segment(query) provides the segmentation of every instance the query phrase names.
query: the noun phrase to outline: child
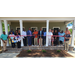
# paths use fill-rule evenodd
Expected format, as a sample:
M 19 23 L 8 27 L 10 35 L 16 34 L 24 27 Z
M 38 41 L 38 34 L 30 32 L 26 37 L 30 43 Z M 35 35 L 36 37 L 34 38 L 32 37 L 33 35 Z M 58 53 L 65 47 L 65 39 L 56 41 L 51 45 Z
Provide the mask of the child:
M 21 48 L 21 39 L 19 35 L 18 36 L 18 32 L 16 36 L 17 44 L 17 48 Z

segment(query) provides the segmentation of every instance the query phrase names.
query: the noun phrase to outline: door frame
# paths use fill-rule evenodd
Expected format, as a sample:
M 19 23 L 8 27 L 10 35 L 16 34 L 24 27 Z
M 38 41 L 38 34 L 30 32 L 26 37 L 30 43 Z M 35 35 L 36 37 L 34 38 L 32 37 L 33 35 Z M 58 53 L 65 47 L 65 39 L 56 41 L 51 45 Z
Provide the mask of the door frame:
M 60 27 L 53 27 L 53 30 L 55 28 L 59 28 L 60 30 Z
M 17 31 L 17 28 L 21 28 L 20 27 L 16 27 L 16 29 Z M 24 26 L 23 28 L 25 28 Z
M 45 28 L 47 27 L 42 27 L 42 29 Z
M 36 30 L 39 28 L 35 27 L 30 27 L 32 28 L 36 28 Z

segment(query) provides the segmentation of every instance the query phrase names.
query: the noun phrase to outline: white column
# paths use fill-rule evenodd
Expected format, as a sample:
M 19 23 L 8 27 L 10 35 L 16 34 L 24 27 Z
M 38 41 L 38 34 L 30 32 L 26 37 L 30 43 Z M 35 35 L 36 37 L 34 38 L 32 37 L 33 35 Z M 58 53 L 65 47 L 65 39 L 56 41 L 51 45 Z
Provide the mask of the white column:
M 48 37 L 49 25 L 49 20 L 47 20 L 46 23 L 46 46 L 48 46 Z
M 75 30 L 75 19 L 73 22 L 72 34 L 71 45 L 72 46 L 74 47 L 74 42 Z
M 2 23 L 0 19 L 0 36 L 1 36 L 3 32 L 2 31 Z M 3 43 L 1 39 L 1 46 L 3 46 Z
M 19 20 L 20 24 L 20 33 L 22 36 L 23 27 L 22 20 Z M 23 39 L 21 35 L 21 46 L 23 46 Z
M 8 29 L 7 20 L 4 20 L 5 30 L 6 35 L 8 35 Z M 9 46 L 9 41 L 7 39 L 7 46 Z

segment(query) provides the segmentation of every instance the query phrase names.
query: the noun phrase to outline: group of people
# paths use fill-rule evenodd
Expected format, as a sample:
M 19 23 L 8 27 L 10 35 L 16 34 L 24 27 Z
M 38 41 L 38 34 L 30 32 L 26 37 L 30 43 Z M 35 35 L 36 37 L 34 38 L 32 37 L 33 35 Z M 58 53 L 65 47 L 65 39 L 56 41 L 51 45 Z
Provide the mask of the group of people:
M 27 46 L 28 43 L 28 46 L 31 46 L 36 45 L 34 46 L 38 45 L 41 46 L 46 44 L 46 36 L 48 36 L 48 44 L 49 46 L 53 45 L 51 46 L 55 45 L 54 46 L 61 44 L 63 44 L 64 42 L 65 50 L 68 50 L 69 48 L 69 42 L 70 36 L 70 32 L 67 27 L 65 32 L 62 31 L 64 30 L 60 31 L 61 30 L 58 31 L 53 29 L 49 29 L 48 35 L 46 35 L 46 30 L 44 29 L 43 31 L 41 27 L 39 31 L 38 32 L 35 28 L 34 32 L 31 31 L 33 30 L 29 28 L 29 29 L 26 33 L 25 29 L 23 29 L 22 34 L 21 36 L 20 34 L 20 29 L 19 31 L 17 30 L 14 32 L 12 28 L 10 32 L 9 31 L 9 36 L 6 35 L 4 31 L 2 35 L 1 34 L 1 39 L 3 42 L 3 48 L 5 52 L 6 50 L 7 39 L 9 38 L 11 41 L 12 48 L 15 48 L 15 43 L 17 43 L 17 48 L 21 48 L 21 37 L 23 38 L 23 42 L 24 46 Z

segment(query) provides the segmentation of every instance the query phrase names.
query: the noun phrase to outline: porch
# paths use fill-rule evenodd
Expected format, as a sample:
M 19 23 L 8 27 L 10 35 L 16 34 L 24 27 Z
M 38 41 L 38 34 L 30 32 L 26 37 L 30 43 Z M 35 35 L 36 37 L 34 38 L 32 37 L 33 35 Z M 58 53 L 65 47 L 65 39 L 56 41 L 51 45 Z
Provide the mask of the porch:
M 50 29 L 59 28 L 61 30 L 65 31 L 66 29 L 67 24 L 71 22 L 73 22 L 73 28 L 74 28 L 75 20 L 71 18 L 3 18 L 1 19 L 0 20 L 0 31 L 1 29 L 0 36 L 2 33 L 2 20 L 4 23 L 5 27 L 5 31 L 8 36 L 8 27 L 7 27 L 9 23 L 10 29 L 13 29 L 15 32 L 16 29 L 20 29 L 21 35 L 22 35 L 23 28 L 25 28 L 27 32 L 28 28 L 30 28 L 39 30 L 40 28 L 44 29 L 45 27 L 47 35 L 48 35 L 49 28 Z M 74 29 L 73 30 L 72 35 L 72 39 L 69 41 L 72 41 L 68 44 L 72 47 L 74 47 Z M 48 47 L 48 36 L 46 36 L 46 47 Z M 22 48 L 24 45 L 23 44 L 23 40 L 21 36 L 21 44 Z M 9 40 L 7 43 L 7 46 L 10 46 Z M 3 46 L 2 41 L 1 42 L 1 46 Z M 32 47 L 33 49 L 33 46 Z

